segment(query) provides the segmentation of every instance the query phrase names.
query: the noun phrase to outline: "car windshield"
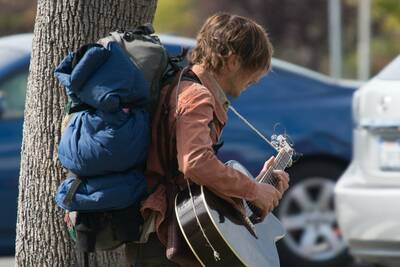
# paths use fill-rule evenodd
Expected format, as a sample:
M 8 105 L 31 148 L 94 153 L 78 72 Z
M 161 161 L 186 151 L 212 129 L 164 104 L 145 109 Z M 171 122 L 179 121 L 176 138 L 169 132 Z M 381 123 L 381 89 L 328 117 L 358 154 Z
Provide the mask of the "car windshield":
M 28 75 L 28 71 L 26 70 L 17 73 L 5 80 L 0 83 L 0 119 L 11 119 L 20 118 L 23 116 L 25 97 L 26 88 Z
M 377 75 L 377 78 L 384 80 L 400 80 L 400 55 L 395 59 L 386 67 Z

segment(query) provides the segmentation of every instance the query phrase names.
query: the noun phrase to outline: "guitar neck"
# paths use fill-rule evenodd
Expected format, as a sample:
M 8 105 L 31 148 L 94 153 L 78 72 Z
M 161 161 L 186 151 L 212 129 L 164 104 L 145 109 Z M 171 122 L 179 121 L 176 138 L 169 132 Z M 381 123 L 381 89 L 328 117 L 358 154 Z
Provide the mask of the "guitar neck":
M 259 182 L 270 184 L 276 187 L 278 183 L 277 179 L 273 176 L 273 171 L 276 170 L 283 170 L 287 167 L 291 160 L 291 151 L 288 151 L 284 149 L 281 149 L 275 159 L 273 164 L 269 168 L 267 171 L 258 181 Z

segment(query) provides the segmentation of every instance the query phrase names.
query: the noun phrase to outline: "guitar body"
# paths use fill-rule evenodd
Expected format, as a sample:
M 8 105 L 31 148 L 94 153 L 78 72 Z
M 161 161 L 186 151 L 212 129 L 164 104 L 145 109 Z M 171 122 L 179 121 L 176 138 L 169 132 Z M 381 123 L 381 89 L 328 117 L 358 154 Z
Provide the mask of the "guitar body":
M 252 231 L 243 219 L 240 213 L 228 203 L 211 192 L 202 186 L 193 185 L 191 189 L 192 198 L 188 189 L 179 193 L 175 200 L 175 209 L 176 215 L 179 225 L 184 237 L 198 260 L 204 266 L 240 266 L 263 267 L 280 267 L 279 258 L 275 242 L 284 236 L 285 230 L 279 221 L 272 213 L 267 216 L 263 222 L 254 225 L 256 229 Z M 236 162 L 231 162 L 231 164 L 238 165 L 233 167 L 242 171 L 243 166 Z

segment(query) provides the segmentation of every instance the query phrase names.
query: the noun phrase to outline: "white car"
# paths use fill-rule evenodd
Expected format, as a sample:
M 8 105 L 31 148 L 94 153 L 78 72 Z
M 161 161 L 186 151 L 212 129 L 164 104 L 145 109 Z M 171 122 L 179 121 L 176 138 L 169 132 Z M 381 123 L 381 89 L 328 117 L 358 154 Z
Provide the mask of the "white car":
M 339 180 L 335 188 L 335 202 L 338 222 L 344 238 L 348 245 L 351 254 L 363 261 L 384 266 L 400 266 L 400 55 L 375 77 L 363 86 L 354 94 L 353 103 L 354 128 L 353 133 L 353 156 L 351 164 Z

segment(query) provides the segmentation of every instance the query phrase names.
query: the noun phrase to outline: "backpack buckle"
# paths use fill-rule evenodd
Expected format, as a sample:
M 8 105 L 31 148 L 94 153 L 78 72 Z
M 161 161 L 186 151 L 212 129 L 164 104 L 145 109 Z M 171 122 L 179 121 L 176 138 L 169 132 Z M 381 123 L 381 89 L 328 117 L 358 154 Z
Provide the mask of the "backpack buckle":
M 151 23 L 146 23 L 142 25 L 137 28 L 137 30 L 141 31 L 142 33 L 146 35 L 150 35 L 155 33 L 155 31 Z
M 134 40 L 135 39 L 134 34 L 132 31 L 128 31 L 124 33 L 123 38 L 124 39 L 128 42 L 130 42 Z

